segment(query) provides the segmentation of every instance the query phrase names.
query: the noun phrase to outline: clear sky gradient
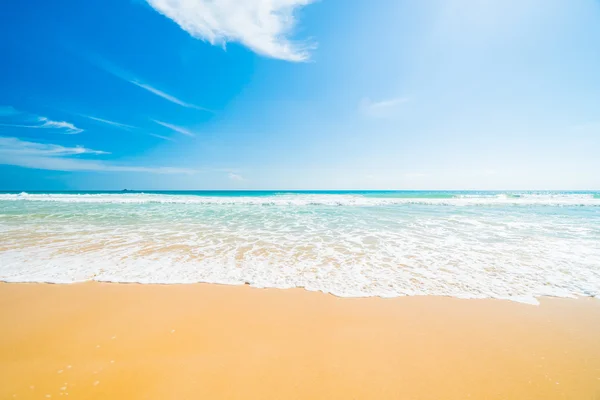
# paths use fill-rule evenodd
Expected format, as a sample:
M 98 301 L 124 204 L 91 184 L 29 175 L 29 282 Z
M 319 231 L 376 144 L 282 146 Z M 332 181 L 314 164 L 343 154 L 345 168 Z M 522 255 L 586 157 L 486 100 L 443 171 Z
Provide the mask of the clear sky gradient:
M 3 2 L 0 17 L 0 190 L 166 189 L 600 189 L 600 0 L 385 0 L 371 1 L 311 0 L 118 0 L 60 1 L 33 0 Z

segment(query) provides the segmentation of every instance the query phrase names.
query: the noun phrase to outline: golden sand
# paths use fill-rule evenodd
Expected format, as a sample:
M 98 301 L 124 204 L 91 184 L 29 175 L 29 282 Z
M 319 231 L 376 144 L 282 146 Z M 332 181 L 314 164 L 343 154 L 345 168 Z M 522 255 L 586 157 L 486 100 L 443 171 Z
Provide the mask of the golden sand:
M 346 299 L 300 290 L 269 290 L 213 285 L 134 285 L 87 283 L 74 285 L 0 284 L 0 399 L 327 399 L 530 399 L 541 400 L 564 399 L 585 400 L 600 399 L 600 301 L 596 299 L 542 299 L 541 307 L 496 300 L 466 300 L 432 297 Z

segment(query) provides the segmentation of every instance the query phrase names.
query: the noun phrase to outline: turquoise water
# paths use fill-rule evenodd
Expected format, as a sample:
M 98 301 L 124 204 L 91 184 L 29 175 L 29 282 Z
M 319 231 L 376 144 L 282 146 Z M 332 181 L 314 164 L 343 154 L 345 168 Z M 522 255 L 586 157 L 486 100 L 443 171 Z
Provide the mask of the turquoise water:
M 500 298 L 535 303 L 538 296 L 598 296 L 600 292 L 600 196 L 598 192 L 532 192 L 370 191 L 152 192 L 58 192 L 0 193 L 0 281 L 69 283 L 88 280 L 151 283 L 178 283 L 209 282 L 283 288 L 302 287 L 348 297 L 365 296 L 444 295 L 468 298 Z

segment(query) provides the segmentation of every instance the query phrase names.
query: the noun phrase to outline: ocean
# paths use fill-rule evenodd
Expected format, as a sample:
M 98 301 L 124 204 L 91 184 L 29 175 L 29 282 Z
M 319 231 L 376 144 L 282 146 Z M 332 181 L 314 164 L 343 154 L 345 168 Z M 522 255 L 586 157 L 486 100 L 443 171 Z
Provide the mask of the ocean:
M 0 193 L 0 280 L 8 282 L 35 282 L 68 283 L 87 281 L 177 284 L 203 282 L 273 288 L 303 288 L 344 297 L 436 295 L 464 298 L 496 298 L 536 304 L 539 296 L 600 296 L 600 192 L 536 192 L 514 191 L 491 192 L 429 191 L 227 191 L 127 192 L 60 192 Z

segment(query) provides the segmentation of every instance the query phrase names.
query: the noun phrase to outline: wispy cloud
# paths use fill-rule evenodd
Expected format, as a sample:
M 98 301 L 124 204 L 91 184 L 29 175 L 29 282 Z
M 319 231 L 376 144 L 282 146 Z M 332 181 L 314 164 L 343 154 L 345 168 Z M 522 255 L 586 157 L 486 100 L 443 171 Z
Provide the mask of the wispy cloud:
M 239 174 L 231 172 L 228 173 L 228 178 L 233 181 L 244 181 L 245 179 Z
M 188 129 L 158 120 L 151 120 L 158 124 L 174 131 L 188 136 L 194 137 L 196 135 L 195 134 L 188 130 Z
M 148 133 L 149 136 L 152 136 L 160 139 L 169 141 L 174 142 L 176 141 L 172 138 L 165 136 L 153 133 Z
M 78 128 L 73 124 L 69 122 L 63 121 L 59 121 L 51 120 L 45 117 L 38 117 L 38 121 L 42 123 L 38 128 L 47 128 L 62 129 L 63 133 L 70 134 L 77 134 L 83 132 L 83 129 Z
M 27 168 L 62 171 L 93 171 L 116 172 L 137 172 L 167 174 L 191 174 L 199 172 L 198 170 L 183 168 L 120 165 L 112 162 L 78 158 L 74 156 L 87 155 L 104 155 L 109 153 L 102 151 L 88 149 L 80 146 L 72 147 L 24 141 L 13 137 L 0 137 L 0 164 L 13 165 Z
M 78 115 L 100 123 L 104 124 L 123 130 L 128 131 L 132 131 L 146 134 L 146 135 L 158 138 L 163 140 L 170 141 L 176 141 L 169 137 L 152 133 L 145 132 L 142 128 L 131 125 L 110 120 L 92 116 L 83 114 L 76 114 Z
M 83 129 L 78 128 L 71 123 L 64 121 L 57 121 L 51 120 L 45 117 L 39 117 L 37 120 L 38 123 L 28 124 L 2 123 L 0 123 L 0 126 L 20 128 L 32 128 L 36 129 L 40 128 L 55 129 L 60 129 L 62 134 L 77 134 L 83 132 Z
M 309 51 L 315 48 L 315 44 L 292 42 L 289 37 L 296 23 L 294 14 L 297 9 L 313 2 L 313 0 L 146 0 L 157 11 L 172 20 L 192 36 L 207 41 L 213 45 L 222 45 L 224 48 L 227 42 L 238 42 L 259 54 L 273 58 L 296 62 L 308 60 L 310 56 Z
M 0 154 L 39 156 L 55 157 L 88 154 L 98 155 L 109 154 L 108 152 L 88 149 L 82 146 L 66 147 L 60 145 L 39 143 L 26 141 L 13 137 L 4 137 L 0 136 Z
M 0 109 L 0 117 L 12 117 L 8 119 L 12 122 L 0 122 L 0 126 L 18 128 L 49 129 L 54 129 L 59 130 L 64 134 L 77 134 L 83 132 L 83 129 L 80 129 L 70 122 L 64 121 L 53 120 L 46 117 L 19 111 L 10 106 L 2 106 Z
M 147 83 L 137 77 L 133 74 L 119 67 L 105 59 L 97 55 L 90 55 L 89 58 L 91 62 L 114 76 L 119 78 L 145 90 L 170 102 L 184 107 L 209 112 L 215 112 L 211 110 L 182 100 L 164 91 L 158 89 L 154 86 Z
M 0 163 L 35 169 L 62 171 L 119 172 L 134 172 L 164 174 L 193 174 L 199 172 L 192 169 L 166 167 L 151 167 L 135 166 L 117 165 L 112 163 L 100 161 L 65 158 L 35 157 L 23 157 L 16 159 L 4 159 L 0 157 Z
M 86 115 L 81 115 L 91 120 L 105 124 L 113 126 L 117 128 L 123 129 L 126 130 L 137 129 L 137 127 L 130 125 L 109 120 L 92 116 Z
M 373 101 L 368 98 L 364 98 L 360 103 L 359 108 L 363 114 L 371 117 L 380 118 L 394 116 L 399 111 L 400 106 L 408 102 L 408 98 L 404 97 L 395 98 L 378 101 Z
M 147 84 L 133 80 L 129 82 L 150 92 L 171 102 L 179 105 L 185 107 L 204 111 L 208 112 L 213 113 L 213 111 L 206 108 L 185 102 L 171 95 L 153 87 Z

